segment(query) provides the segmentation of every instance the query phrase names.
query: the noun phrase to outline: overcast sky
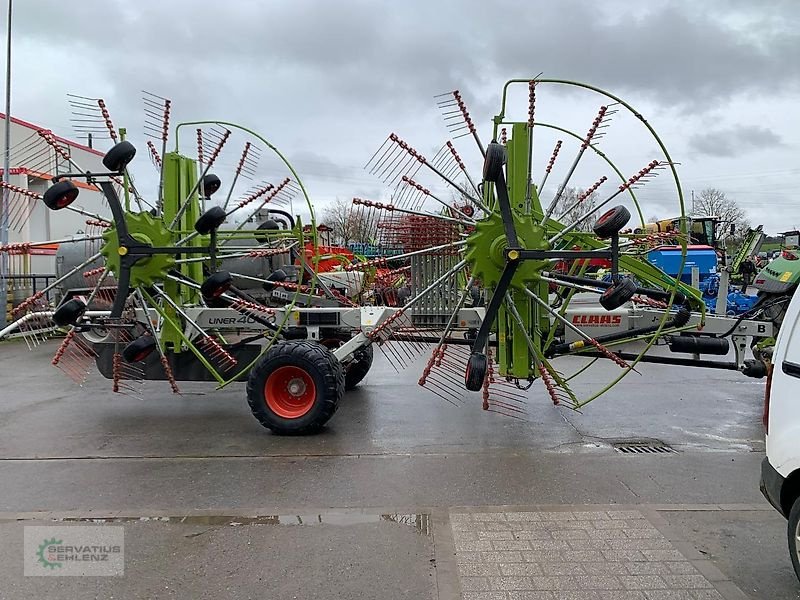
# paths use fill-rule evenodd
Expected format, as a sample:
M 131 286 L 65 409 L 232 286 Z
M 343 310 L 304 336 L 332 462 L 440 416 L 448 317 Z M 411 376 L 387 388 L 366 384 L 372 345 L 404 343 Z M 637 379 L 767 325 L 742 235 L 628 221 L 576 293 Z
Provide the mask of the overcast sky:
M 655 127 L 678 166 L 684 194 L 712 186 L 723 190 L 771 233 L 800 226 L 800 152 L 800 3 L 795 0 L 705 0 L 632 2 L 575 0 L 543 1 L 309 1 L 229 0 L 223 3 L 197 0 L 80 0 L 15 0 L 12 115 L 40 124 L 66 137 L 74 137 L 66 93 L 105 98 L 116 124 L 127 126 L 141 150 L 134 166 L 143 191 L 155 180 L 143 149 L 141 89 L 173 99 L 176 119 L 227 119 L 252 127 L 281 149 L 295 165 L 319 210 L 334 197 L 386 197 L 382 183 L 361 168 L 392 130 L 429 156 L 448 136 L 433 96 L 460 88 L 485 143 L 491 136 L 491 117 L 498 112 L 502 83 L 511 78 L 547 77 L 579 80 L 607 89 L 628 101 Z M 653 158 L 654 144 L 621 114 L 612 121 L 602 148 L 632 173 Z M 536 117 L 585 132 L 601 102 L 596 99 L 543 89 Z M 672 217 L 678 204 L 662 173 L 642 209 L 646 216 Z M 578 173 L 574 185 L 586 187 L 605 171 L 599 163 Z M 537 165 L 546 163 L 554 138 L 537 134 Z M 481 166 L 470 140 L 462 139 L 462 153 L 476 176 Z M 560 166 L 565 170 L 576 151 L 565 144 Z M 524 101 L 515 116 L 526 120 Z

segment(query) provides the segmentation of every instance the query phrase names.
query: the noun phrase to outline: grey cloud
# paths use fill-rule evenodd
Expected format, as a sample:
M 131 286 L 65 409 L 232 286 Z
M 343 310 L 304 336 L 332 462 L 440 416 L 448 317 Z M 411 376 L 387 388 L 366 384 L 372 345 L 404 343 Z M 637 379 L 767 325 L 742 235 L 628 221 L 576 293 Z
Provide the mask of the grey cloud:
M 715 157 L 722 157 L 726 158 L 739 156 L 753 150 L 774 148 L 784 146 L 783 140 L 777 134 L 766 128 L 758 126 L 745 126 L 732 127 L 693 135 L 689 140 L 689 148 L 698 153 Z
M 546 36 L 508 36 L 509 43 L 497 48 L 496 63 L 521 68 L 535 56 L 546 71 L 585 81 L 594 81 L 614 89 L 634 90 L 645 93 L 661 104 L 690 106 L 697 109 L 741 93 L 768 89 L 770 94 L 787 87 L 797 88 L 800 83 L 800 66 L 796 59 L 800 52 L 800 36 L 793 29 L 762 30 L 756 40 L 725 24 L 715 3 L 695 3 L 705 7 L 705 12 L 693 13 L 669 3 L 640 18 L 624 14 L 614 22 L 602 21 L 591 4 L 569 0 L 553 4 L 543 18 L 549 25 Z M 524 18 L 522 8 L 518 6 L 519 18 Z M 793 13 L 787 8 L 787 17 Z
M 14 30 L 16 49 L 14 101 L 19 115 L 70 135 L 64 92 L 104 96 L 116 123 L 141 136 L 141 89 L 146 89 L 173 99 L 174 119 L 221 118 L 249 125 L 294 159 L 314 198 L 367 194 L 377 182 L 360 168 L 391 130 L 425 153 L 440 146 L 446 133 L 431 96 L 457 88 L 461 89 L 486 143 L 488 118 L 496 113 L 501 82 L 512 77 L 529 77 L 538 73 L 597 84 L 642 107 L 660 131 L 678 131 L 665 141 L 679 161 L 682 141 L 698 153 L 742 152 L 776 145 L 775 130 L 788 140 L 798 133 L 791 116 L 771 109 L 792 104 L 800 88 L 800 23 L 796 0 L 706 0 L 653 0 L 649 2 L 570 0 L 498 1 L 464 0 L 373 2 L 366 0 L 324 1 L 228 0 L 224 3 L 198 0 L 80 0 L 16 0 Z M 686 132 L 711 114 L 727 116 L 722 126 L 742 120 L 742 115 L 724 112 L 746 102 L 754 111 L 769 110 L 768 129 L 737 138 L 745 130 L 718 130 L 686 139 Z M 469 165 L 481 164 L 470 151 L 458 146 Z M 770 161 L 791 165 L 791 157 L 768 156 Z M 724 168 L 735 174 L 739 166 L 734 159 Z M 554 118 L 560 123 L 574 115 L 561 113 Z M 699 166 L 683 163 L 687 176 Z M 746 159 L 762 159 L 753 151 Z
M 733 0 L 701 3 L 680 2 L 657 5 L 647 14 L 629 15 L 626 3 L 611 2 L 604 14 L 595 3 L 572 0 L 532 3 L 502 2 L 373 3 L 362 0 L 346 2 L 227 2 L 221 10 L 218 4 L 179 0 L 167 3 L 85 0 L 79 3 L 47 2 L 23 3 L 18 19 L 20 31 L 47 44 L 74 48 L 76 43 L 95 48 L 94 59 L 123 74 L 149 70 L 154 81 L 178 81 L 187 76 L 200 83 L 224 82 L 233 71 L 249 73 L 255 91 L 269 86 L 272 74 L 294 74 L 290 92 L 310 91 L 302 103 L 310 107 L 328 105 L 336 101 L 360 102 L 368 109 L 379 102 L 390 107 L 415 107 L 434 90 L 539 72 L 593 82 L 613 88 L 645 92 L 661 103 L 699 106 L 770 84 L 770 92 L 800 84 L 800 35 L 785 23 L 792 21 L 792 4 L 777 2 L 760 14 Z M 733 28 L 720 16 L 738 11 L 752 25 L 746 33 Z M 56 36 L 65 21 L 70 23 L 70 36 Z M 49 19 L 35 18 L 45 4 Z

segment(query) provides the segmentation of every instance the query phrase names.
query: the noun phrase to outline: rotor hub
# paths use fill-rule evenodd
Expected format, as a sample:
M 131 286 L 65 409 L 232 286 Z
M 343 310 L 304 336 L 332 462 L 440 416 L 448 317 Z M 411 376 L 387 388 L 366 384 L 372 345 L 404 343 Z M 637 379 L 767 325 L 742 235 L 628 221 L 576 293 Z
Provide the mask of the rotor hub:
M 493 212 L 489 217 L 477 223 L 474 231 L 467 239 L 465 257 L 473 275 L 485 285 L 496 285 L 507 262 L 506 252 L 509 247 L 501 215 Z M 526 250 L 545 250 L 549 248 L 545 229 L 528 216 L 512 213 L 515 229 L 517 233 L 519 249 Z M 525 260 L 520 262 L 511 283 L 515 287 L 521 287 L 538 279 L 538 273 L 546 268 L 549 262 L 545 260 Z
M 137 241 L 150 246 L 159 247 L 169 246 L 173 244 L 172 234 L 161 221 L 156 219 L 148 212 L 140 213 L 125 213 L 125 220 L 129 234 Z M 157 282 L 165 279 L 167 274 L 175 265 L 175 256 L 167 254 L 156 254 L 151 256 L 142 257 L 131 267 L 131 285 L 150 286 Z M 119 244 L 116 227 L 114 226 L 107 230 L 103 235 L 105 242 L 101 249 L 101 253 L 105 259 L 107 268 L 118 278 L 121 265 L 121 257 L 128 254 L 129 249 Z

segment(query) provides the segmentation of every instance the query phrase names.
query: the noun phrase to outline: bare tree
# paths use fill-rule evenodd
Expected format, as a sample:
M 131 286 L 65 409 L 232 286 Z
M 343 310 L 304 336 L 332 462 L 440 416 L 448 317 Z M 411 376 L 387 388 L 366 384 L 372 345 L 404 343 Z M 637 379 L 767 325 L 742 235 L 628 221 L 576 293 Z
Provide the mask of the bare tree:
M 332 228 L 332 241 L 346 247 L 350 242 L 370 243 L 370 223 L 368 217 L 346 200 L 338 198 L 322 210 L 322 222 Z
M 582 221 L 576 229 L 583 232 L 590 232 L 598 218 L 603 211 L 599 210 L 589 215 L 590 212 L 597 206 L 598 198 L 597 192 L 593 192 L 582 199 L 580 203 L 569 211 L 566 210 L 574 205 L 585 193 L 584 189 L 572 187 L 565 188 L 553 213 L 554 217 L 558 218 L 564 225 L 570 225 L 577 221 Z
M 736 233 L 743 235 L 751 225 L 744 210 L 734 200 L 727 197 L 724 191 L 714 188 L 706 188 L 693 198 L 692 216 L 715 216 L 720 218 L 718 226 L 721 233 L 729 230 L 731 225 L 735 225 Z

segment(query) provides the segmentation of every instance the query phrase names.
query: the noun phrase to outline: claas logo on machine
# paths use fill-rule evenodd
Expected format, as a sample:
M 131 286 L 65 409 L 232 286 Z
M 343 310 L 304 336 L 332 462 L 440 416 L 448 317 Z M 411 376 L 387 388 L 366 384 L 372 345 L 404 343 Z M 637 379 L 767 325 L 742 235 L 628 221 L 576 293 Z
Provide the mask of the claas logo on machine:
M 590 314 L 588 315 L 574 315 L 571 322 L 576 325 L 612 326 L 620 325 L 622 321 L 622 315 L 594 314 Z

